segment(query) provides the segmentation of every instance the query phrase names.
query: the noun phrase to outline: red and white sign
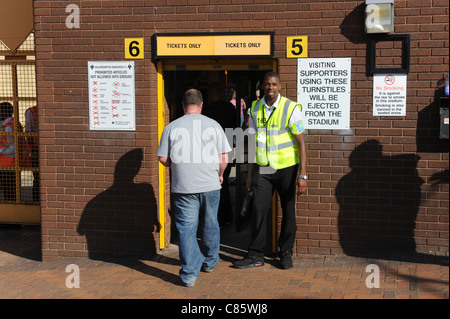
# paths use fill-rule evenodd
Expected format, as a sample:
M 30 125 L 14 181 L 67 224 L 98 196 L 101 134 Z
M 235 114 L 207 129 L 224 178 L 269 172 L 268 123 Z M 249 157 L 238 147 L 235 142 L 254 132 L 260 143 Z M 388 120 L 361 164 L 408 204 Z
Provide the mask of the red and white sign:
M 406 74 L 375 74 L 373 82 L 373 116 L 406 116 L 407 76 Z
M 90 130 L 96 130 L 127 131 L 135 131 L 135 80 L 134 61 L 126 62 L 102 61 L 100 62 L 88 62 L 88 68 L 89 90 L 90 94 L 89 98 L 90 114 Z

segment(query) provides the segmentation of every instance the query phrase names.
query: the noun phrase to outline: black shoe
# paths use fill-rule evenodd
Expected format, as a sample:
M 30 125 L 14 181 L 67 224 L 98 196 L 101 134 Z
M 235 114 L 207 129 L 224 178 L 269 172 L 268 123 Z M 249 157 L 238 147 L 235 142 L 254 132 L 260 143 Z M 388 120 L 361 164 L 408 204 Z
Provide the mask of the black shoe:
M 284 269 L 289 269 L 293 268 L 293 265 L 292 256 L 290 252 L 279 252 L 280 262 L 281 268 Z
M 235 268 L 242 269 L 254 267 L 259 267 L 264 265 L 264 259 L 261 257 L 247 256 L 241 260 L 234 262 L 233 265 Z

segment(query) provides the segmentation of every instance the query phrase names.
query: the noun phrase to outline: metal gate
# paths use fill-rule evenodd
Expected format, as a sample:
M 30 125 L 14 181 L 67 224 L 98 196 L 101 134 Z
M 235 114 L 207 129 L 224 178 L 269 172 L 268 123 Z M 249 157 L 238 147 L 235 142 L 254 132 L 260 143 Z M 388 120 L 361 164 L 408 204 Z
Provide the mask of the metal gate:
M 12 53 L 0 40 L 0 177 L 0 223 L 39 223 L 39 190 L 38 137 L 35 62 L 34 35 L 32 32 L 16 51 Z

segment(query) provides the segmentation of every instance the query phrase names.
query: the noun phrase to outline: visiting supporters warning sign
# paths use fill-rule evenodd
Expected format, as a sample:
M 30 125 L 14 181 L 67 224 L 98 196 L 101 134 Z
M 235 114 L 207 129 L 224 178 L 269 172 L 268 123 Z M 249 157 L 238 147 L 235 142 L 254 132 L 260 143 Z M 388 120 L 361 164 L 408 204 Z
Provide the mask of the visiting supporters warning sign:
M 88 62 L 89 94 L 90 130 L 97 130 L 126 131 L 135 131 L 135 82 L 134 61 L 123 62 L 109 61 L 101 61 L 99 62 Z
M 351 84 L 351 58 L 320 58 L 318 59 L 298 59 L 297 90 L 298 97 L 297 102 L 302 105 L 302 113 L 304 120 L 305 129 L 350 129 L 350 106 Z

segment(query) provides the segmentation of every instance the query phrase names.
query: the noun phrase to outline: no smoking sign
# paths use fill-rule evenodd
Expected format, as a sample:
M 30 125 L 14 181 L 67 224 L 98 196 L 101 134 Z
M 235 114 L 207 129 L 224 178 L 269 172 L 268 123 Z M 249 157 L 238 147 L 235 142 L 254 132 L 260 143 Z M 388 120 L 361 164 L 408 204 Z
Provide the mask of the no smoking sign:
M 393 75 L 387 75 L 384 80 L 385 84 L 388 85 L 393 85 L 395 82 L 395 76 Z
M 373 116 L 406 116 L 406 98 L 407 94 L 406 90 L 407 78 L 406 74 L 374 74 L 373 101 Z

